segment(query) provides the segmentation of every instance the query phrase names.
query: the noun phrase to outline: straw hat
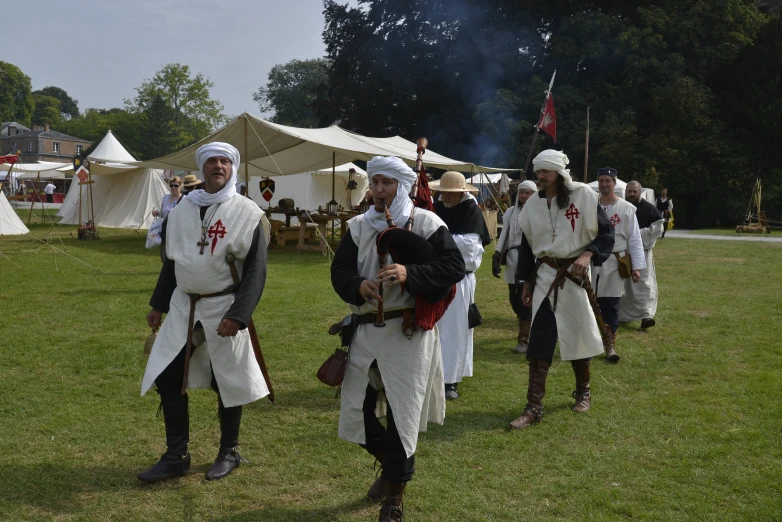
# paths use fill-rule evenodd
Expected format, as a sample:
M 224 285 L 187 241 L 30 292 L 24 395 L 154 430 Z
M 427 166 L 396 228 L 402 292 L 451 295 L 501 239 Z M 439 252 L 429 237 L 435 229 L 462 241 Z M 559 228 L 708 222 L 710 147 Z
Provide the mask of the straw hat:
M 459 172 L 453 171 L 446 171 L 440 179 L 429 184 L 429 189 L 440 192 L 479 192 L 478 188 L 466 182 L 464 175 Z
M 197 178 L 197 176 L 193 175 L 185 175 L 183 181 L 182 186 L 186 188 L 190 188 L 199 185 L 202 181 Z

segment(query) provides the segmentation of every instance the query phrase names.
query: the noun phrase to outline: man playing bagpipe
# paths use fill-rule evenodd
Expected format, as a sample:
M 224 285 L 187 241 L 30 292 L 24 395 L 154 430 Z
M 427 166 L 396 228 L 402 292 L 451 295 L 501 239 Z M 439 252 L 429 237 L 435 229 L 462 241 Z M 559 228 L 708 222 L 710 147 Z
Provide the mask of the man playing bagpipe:
M 366 164 L 375 205 L 364 214 L 351 219 L 349 230 L 337 251 L 331 269 L 332 285 L 341 298 L 350 305 L 353 315 L 342 332 L 343 344 L 349 344 L 349 361 L 342 385 L 339 438 L 359 444 L 380 462 L 383 471 L 367 493 L 372 499 L 383 500 L 379 520 L 402 520 L 402 498 L 407 482 L 413 478 L 418 431 L 425 431 L 428 422 L 443 423 L 445 414 L 443 371 L 437 322 L 454 296 L 454 285 L 465 277 L 465 265 L 460 252 L 443 221 L 433 213 L 414 206 L 409 194 L 417 174 L 400 159 L 393 157 L 375 157 Z M 377 419 L 384 414 L 388 420 L 386 429 Z

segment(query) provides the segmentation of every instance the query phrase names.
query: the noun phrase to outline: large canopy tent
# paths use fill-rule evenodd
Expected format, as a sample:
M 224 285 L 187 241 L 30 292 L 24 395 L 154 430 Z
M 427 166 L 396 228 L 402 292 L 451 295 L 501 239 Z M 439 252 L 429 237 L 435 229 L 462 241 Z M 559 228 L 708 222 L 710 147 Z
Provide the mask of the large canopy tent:
M 332 187 L 332 168 L 314 171 L 286 176 L 272 176 L 268 178 L 275 182 L 275 191 L 271 202 L 266 202 L 261 195 L 259 182 L 265 178 L 259 177 L 251 177 L 249 195 L 261 207 L 269 206 L 284 198 L 291 198 L 299 209 L 314 210 L 320 207 L 325 207 L 331 199 Z M 335 199 L 340 206 L 344 208 L 359 205 L 368 190 L 369 184 L 366 172 L 352 163 L 347 163 L 336 167 L 335 172 L 336 176 Z M 350 177 L 349 172 L 351 168 L 355 169 L 356 189 L 348 190 L 348 185 Z
M 234 121 L 198 142 L 179 151 L 163 157 L 138 163 L 139 167 L 176 170 L 199 170 L 195 161 L 195 150 L 203 144 L 218 141 L 230 143 L 238 149 L 241 155 L 243 166 L 239 174 L 244 180 L 252 176 L 268 176 L 296 174 L 334 167 L 356 160 L 366 161 L 375 156 L 399 156 L 412 166 L 416 165 L 417 145 L 398 136 L 387 138 L 374 138 L 362 136 L 334 126 L 326 128 L 308 129 L 283 126 L 243 113 Z M 428 150 L 423 157 L 424 165 L 445 170 L 456 170 L 462 172 L 497 172 L 515 169 L 494 169 L 452 159 Z
M 27 234 L 29 230 L 15 212 L 8 201 L 4 193 L 0 192 L 0 235 L 20 235 Z
M 74 180 L 58 214 L 61 218 L 59 223 L 80 225 L 90 220 L 88 211 L 91 200 L 93 207 L 95 226 L 107 228 L 148 228 L 153 221 L 152 210 L 159 207 L 161 200 L 169 191 L 163 179 L 163 170 L 146 168 L 125 164 L 122 160 L 136 161 L 109 131 L 89 157 L 90 161 L 90 172 L 92 195 L 89 190 L 90 185 L 81 185 Z

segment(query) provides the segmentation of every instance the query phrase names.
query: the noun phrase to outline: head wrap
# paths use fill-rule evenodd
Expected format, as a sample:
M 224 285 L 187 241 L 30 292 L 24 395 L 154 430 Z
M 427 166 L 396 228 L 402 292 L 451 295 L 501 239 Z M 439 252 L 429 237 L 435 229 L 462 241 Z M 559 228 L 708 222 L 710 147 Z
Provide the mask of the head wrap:
M 398 186 L 395 198 L 392 203 L 385 202 L 397 226 L 404 226 L 405 222 L 409 216 L 412 209 L 413 203 L 409 196 L 411 189 L 417 178 L 416 174 L 401 158 L 377 156 L 367 162 L 367 174 L 370 181 L 376 174 L 398 180 Z M 365 218 L 372 227 L 380 233 L 388 227 L 384 212 L 378 212 L 373 205 L 365 214 Z
M 600 168 L 598 171 L 598 177 L 603 176 L 609 176 L 615 178 L 619 175 L 616 169 L 609 167 L 603 167 L 605 168 Z
M 569 161 L 568 157 L 562 152 L 551 149 L 547 149 L 538 154 L 533 160 L 533 170 L 539 170 L 539 169 L 555 171 L 564 178 L 566 185 L 569 187 L 573 185 L 573 181 L 570 175 L 569 170 L 565 169 Z
M 537 186 L 533 181 L 529 180 L 524 180 L 523 182 L 518 185 L 517 190 L 526 190 L 534 192 L 537 192 L 538 190 Z
M 209 158 L 221 156 L 229 159 L 232 163 L 232 170 L 231 175 L 222 189 L 216 193 L 211 194 L 202 189 L 192 191 L 186 197 L 194 203 L 200 206 L 205 206 L 222 203 L 228 200 L 237 194 L 235 186 L 236 185 L 238 169 L 240 164 L 240 156 L 238 150 L 228 143 L 217 142 L 213 142 L 204 145 L 198 148 L 195 155 L 199 170 L 203 173 L 203 168 Z

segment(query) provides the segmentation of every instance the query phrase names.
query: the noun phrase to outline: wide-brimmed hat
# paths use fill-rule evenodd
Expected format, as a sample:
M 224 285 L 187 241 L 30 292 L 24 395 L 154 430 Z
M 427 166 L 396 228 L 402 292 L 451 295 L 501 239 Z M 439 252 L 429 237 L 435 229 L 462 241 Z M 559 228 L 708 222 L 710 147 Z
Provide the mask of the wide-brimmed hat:
M 190 188 L 198 185 L 203 182 L 196 177 L 198 176 L 192 175 L 185 175 L 183 181 L 182 186 L 186 188 Z
M 466 183 L 466 179 L 462 173 L 454 171 L 446 171 L 439 180 L 434 181 L 429 184 L 429 189 L 440 192 L 479 192 L 478 188 L 470 184 Z

